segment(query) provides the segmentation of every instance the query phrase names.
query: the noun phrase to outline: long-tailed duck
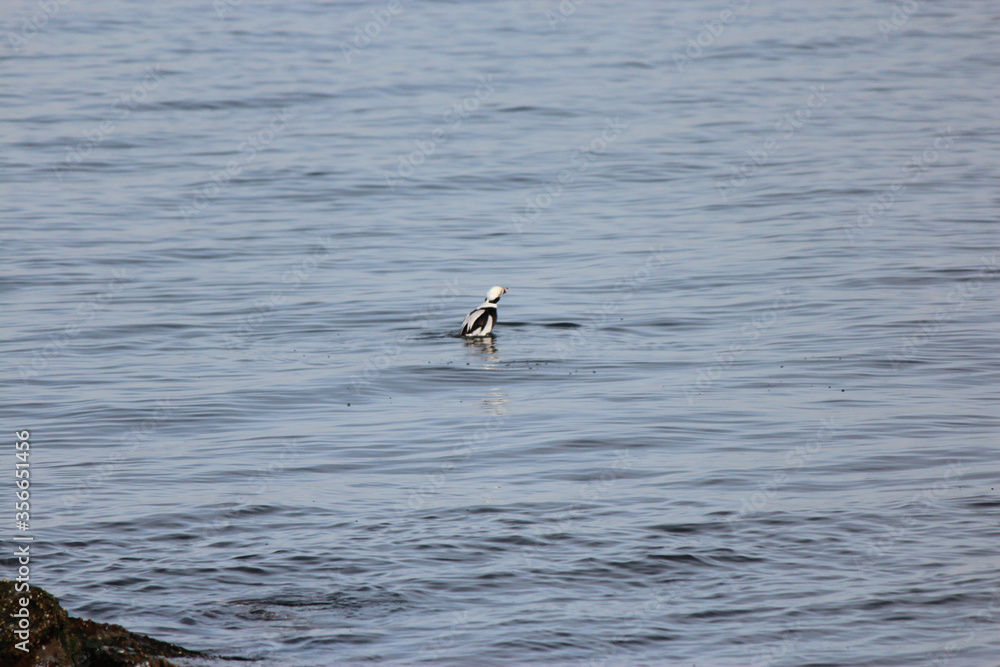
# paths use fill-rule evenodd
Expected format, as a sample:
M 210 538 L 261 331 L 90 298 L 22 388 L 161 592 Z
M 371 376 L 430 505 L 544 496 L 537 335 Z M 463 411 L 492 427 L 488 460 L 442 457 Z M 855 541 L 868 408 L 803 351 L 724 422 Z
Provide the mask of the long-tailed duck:
M 497 320 L 497 305 L 500 297 L 508 291 L 505 287 L 495 286 L 488 291 L 485 301 L 479 307 L 468 314 L 462 325 L 461 335 L 472 337 L 485 336 L 490 333 Z

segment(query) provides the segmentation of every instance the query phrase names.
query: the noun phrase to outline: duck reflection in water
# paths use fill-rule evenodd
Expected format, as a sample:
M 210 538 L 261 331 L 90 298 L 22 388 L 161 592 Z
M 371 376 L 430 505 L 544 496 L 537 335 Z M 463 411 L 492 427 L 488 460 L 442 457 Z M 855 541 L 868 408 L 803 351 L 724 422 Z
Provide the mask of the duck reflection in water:
M 473 338 L 465 338 L 465 346 L 469 349 L 484 357 L 484 359 L 492 364 L 496 364 L 500 362 L 500 358 L 497 354 L 498 350 L 493 335 Z

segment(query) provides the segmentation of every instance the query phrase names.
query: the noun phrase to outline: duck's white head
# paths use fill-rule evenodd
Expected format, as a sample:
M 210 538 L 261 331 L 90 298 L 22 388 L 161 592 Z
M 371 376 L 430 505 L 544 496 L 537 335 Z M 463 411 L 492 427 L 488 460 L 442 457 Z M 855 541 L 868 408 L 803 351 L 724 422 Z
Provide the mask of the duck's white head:
M 493 286 L 488 292 L 486 297 L 486 301 L 495 304 L 499 301 L 500 297 L 508 291 L 506 288 L 499 286 Z

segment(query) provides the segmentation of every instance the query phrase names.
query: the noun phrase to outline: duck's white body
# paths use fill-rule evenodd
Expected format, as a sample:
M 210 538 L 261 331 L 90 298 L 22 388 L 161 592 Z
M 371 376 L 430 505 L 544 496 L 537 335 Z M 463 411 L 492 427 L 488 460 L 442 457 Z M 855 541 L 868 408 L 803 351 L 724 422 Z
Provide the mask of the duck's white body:
M 497 308 L 500 297 L 508 290 L 499 286 L 494 286 L 489 291 L 483 304 L 468 314 L 465 319 L 462 326 L 461 335 L 471 337 L 484 336 L 489 335 L 497 321 Z

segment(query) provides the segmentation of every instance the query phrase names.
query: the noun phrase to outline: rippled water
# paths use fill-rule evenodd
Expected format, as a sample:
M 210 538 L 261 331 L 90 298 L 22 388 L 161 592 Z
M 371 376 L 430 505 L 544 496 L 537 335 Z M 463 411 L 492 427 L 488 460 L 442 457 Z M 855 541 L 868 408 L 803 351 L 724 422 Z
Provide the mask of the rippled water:
M 1000 651 L 997 304 L 1000 12 L 990 3 L 613 3 L 605 1 L 278 3 L 114 2 L 4 4 L 0 45 L 6 428 L 32 431 L 34 578 L 78 615 L 121 624 L 196 649 L 278 665 L 376 662 L 763 665 L 987 665 Z M 508 287 L 492 341 L 455 338 L 461 320 L 494 283 Z

